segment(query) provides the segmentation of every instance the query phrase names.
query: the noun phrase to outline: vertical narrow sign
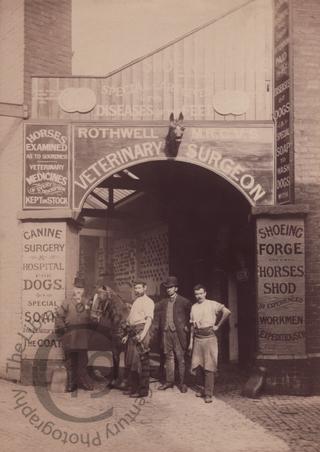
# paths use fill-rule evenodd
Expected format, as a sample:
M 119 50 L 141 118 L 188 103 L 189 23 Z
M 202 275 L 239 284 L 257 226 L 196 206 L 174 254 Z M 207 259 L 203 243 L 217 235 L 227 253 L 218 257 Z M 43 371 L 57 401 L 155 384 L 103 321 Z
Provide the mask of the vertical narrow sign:
M 66 234 L 66 223 L 56 223 L 24 223 L 23 228 L 22 297 L 23 334 L 28 335 L 28 344 L 24 353 L 25 358 L 33 359 L 38 351 L 46 357 L 48 348 L 54 357 L 60 356 L 62 352 L 60 341 L 50 336 L 54 329 L 54 325 L 56 309 L 60 306 L 65 297 L 65 268 L 66 252 L 65 248 Z
M 275 157 L 275 167 L 276 199 L 276 204 L 285 204 L 293 202 L 293 133 L 291 124 L 292 118 L 292 79 L 290 75 L 291 71 L 290 34 L 290 5 L 289 0 L 274 0 L 274 109 L 275 131 L 275 144 L 276 148 Z

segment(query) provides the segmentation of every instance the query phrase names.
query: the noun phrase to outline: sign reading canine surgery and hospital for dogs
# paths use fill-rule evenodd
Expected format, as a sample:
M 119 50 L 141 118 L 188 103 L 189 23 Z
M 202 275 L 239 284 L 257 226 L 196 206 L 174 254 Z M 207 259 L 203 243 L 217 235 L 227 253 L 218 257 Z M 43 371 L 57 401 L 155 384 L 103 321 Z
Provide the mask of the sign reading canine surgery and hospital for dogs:
M 278 219 L 264 218 L 257 218 L 257 278 L 258 300 L 258 336 L 259 352 L 263 354 L 282 355 L 305 354 L 305 265 L 304 220 L 295 218 L 282 218 Z
M 267 205 L 273 203 L 273 124 L 268 124 L 260 127 L 254 126 L 233 126 L 227 127 L 207 125 L 196 127 L 185 127 L 178 153 L 174 160 L 196 164 L 216 173 L 224 178 L 242 192 L 252 205 Z M 166 138 L 169 126 L 117 126 L 110 124 L 73 125 L 73 147 L 74 151 L 73 162 L 73 205 L 75 209 L 80 209 L 87 195 L 105 178 L 121 170 L 137 164 L 149 161 L 173 159 L 167 151 L 166 146 Z
M 54 337 L 48 338 L 54 329 L 55 312 L 65 298 L 65 273 L 66 251 L 65 247 L 66 235 L 66 224 L 60 222 L 46 223 L 24 223 L 22 233 L 22 317 L 23 333 L 26 342 L 23 354 L 25 358 L 34 358 L 36 353 L 41 357 L 43 351 L 45 358 L 50 348 L 50 355 L 60 356 L 62 352 L 60 341 Z
M 24 184 L 24 208 L 46 208 L 69 207 L 69 189 L 70 185 L 69 170 L 69 165 L 70 161 L 69 154 L 70 142 L 68 125 L 48 125 L 26 124 L 25 127 Z

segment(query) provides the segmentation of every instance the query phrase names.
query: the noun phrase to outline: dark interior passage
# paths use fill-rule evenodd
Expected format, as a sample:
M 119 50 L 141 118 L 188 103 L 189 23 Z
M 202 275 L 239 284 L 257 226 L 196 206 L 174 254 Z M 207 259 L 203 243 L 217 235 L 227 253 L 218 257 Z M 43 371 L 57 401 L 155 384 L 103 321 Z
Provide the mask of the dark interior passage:
M 243 195 L 221 177 L 200 167 L 174 161 L 145 163 L 129 169 L 137 178 L 134 183 L 135 193 L 107 215 L 110 239 L 116 236 L 121 240 L 133 238 L 146 229 L 161 224 L 166 226 L 168 239 L 168 273 L 178 276 L 180 293 L 193 300 L 193 286 L 201 281 L 207 288 L 208 296 L 230 306 L 230 284 L 233 284 L 234 302 L 237 306 L 237 320 L 234 325 L 238 339 L 238 359 L 243 365 L 251 361 L 255 345 L 254 277 L 254 244 L 252 228 L 250 220 L 250 205 Z M 220 338 L 220 360 L 225 363 L 230 359 L 229 329 L 226 325 Z M 104 187 L 115 186 L 115 179 L 102 182 Z M 156 294 L 150 293 L 156 300 L 160 298 L 163 292 L 160 287 Z M 123 188 L 131 186 L 124 183 Z

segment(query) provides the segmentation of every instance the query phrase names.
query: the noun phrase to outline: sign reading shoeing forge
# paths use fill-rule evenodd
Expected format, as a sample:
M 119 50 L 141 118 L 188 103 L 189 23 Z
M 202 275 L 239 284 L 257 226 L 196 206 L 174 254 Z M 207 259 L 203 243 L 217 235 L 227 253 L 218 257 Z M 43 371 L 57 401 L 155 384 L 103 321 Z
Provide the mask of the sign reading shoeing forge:
M 273 126 L 257 127 L 202 127 L 186 127 L 177 156 L 174 160 L 195 164 L 210 170 L 222 176 L 244 194 L 252 205 L 267 205 L 273 203 Z M 73 130 L 74 164 L 73 185 L 74 209 L 81 209 L 83 202 L 91 190 L 107 177 L 121 170 L 140 163 L 155 160 L 165 160 L 169 158 L 166 149 L 167 126 L 133 127 L 122 127 L 110 125 L 93 125 L 74 125 Z
M 259 352 L 263 354 L 269 354 L 288 355 L 305 353 L 305 264 L 304 223 L 303 219 L 291 218 L 276 219 L 272 218 L 258 218 L 257 223 L 257 278 L 258 300 L 258 330 Z

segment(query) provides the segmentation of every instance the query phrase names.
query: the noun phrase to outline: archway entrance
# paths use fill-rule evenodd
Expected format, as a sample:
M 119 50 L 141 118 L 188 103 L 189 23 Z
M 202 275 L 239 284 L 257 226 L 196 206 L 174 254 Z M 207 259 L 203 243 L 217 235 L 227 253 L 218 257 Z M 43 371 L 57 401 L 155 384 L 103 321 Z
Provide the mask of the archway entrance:
M 243 195 L 218 175 L 195 165 L 174 161 L 157 161 L 132 166 L 129 171 L 121 172 L 106 179 L 88 196 L 82 212 L 86 220 L 86 230 L 98 227 L 106 232 L 106 254 L 105 269 L 108 279 L 124 297 L 130 298 L 130 286 L 137 275 L 147 281 L 150 295 L 156 302 L 163 296 L 161 283 L 169 273 L 178 276 L 180 293 L 189 298 L 193 298 L 193 286 L 200 282 L 206 285 L 209 297 L 226 304 L 232 311 L 231 320 L 221 333 L 220 342 L 220 362 L 238 362 L 242 365 L 248 364 L 253 357 L 255 346 L 254 255 L 254 242 L 250 219 L 250 205 Z M 90 255 L 90 247 L 85 252 Z M 92 274 L 92 258 L 90 265 Z

